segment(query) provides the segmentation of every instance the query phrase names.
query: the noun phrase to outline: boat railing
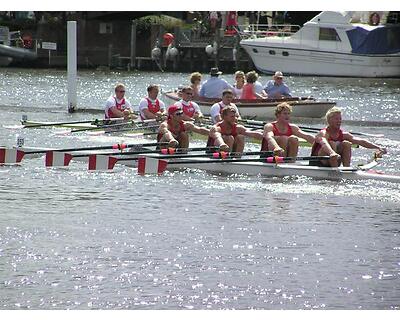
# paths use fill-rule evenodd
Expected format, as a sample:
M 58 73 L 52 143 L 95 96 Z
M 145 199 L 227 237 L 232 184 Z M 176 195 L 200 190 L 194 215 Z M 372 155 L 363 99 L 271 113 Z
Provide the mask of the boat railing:
M 242 39 L 255 38 L 281 37 L 283 38 L 291 36 L 297 32 L 301 27 L 298 25 L 290 25 L 284 24 L 280 25 L 276 24 L 277 25 L 259 24 L 252 24 L 248 25 L 238 25 L 237 30 Z

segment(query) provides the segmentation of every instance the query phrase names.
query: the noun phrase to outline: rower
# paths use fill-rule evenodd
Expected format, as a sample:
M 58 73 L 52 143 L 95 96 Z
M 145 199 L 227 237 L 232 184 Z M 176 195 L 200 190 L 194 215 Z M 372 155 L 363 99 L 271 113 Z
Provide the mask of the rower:
M 197 120 L 203 116 L 199 106 L 196 102 L 192 101 L 191 100 L 193 95 L 193 91 L 192 87 L 188 86 L 186 86 L 181 89 L 181 93 L 182 99 L 174 104 L 176 106 L 182 109 L 183 113 L 182 118 L 182 120 L 187 121 Z
M 152 84 L 147 87 L 148 96 L 140 100 L 139 107 L 139 111 L 141 120 L 152 119 L 161 119 L 165 114 L 165 106 L 164 102 L 157 98 L 159 93 L 159 86 L 155 84 Z
M 315 137 L 315 142 L 312 147 L 311 156 L 329 155 L 331 158 L 328 160 L 314 161 L 310 161 L 310 165 L 338 167 L 342 164 L 347 167 L 350 166 L 352 151 L 352 144 L 357 144 L 366 148 L 378 150 L 375 156 L 379 157 L 388 152 L 385 148 L 361 138 L 354 137 L 351 133 L 343 131 L 341 128 L 342 114 L 341 109 L 337 107 L 333 107 L 327 111 L 326 116 L 327 127 L 321 130 Z
M 207 144 L 208 147 L 214 146 L 218 147 L 223 151 L 228 151 L 235 152 L 239 154 L 243 152 L 244 148 L 244 136 L 246 136 L 261 140 L 263 136 L 261 132 L 257 131 L 251 131 L 247 128 L 242 125 L 237 124 L 236 110 L 231 106 L 225 106 L 222 111 L 222 121 L 217 123 L 210 129 L 209 138 Z
M 225 89 L 222 94 L 222 101 L 218 102 L 213 105 L 212 106 L 210 110 L 210 115 L 213 122 L 215 124 L 221 121 L 222 121 L 222 119 L 221 114 L 224 107 L 228 106 L 232 106 L 236 111 L 236 113 L 237 119 L 241 119 L 238 108 L 237 107 L 232 101 L 234 97 L 233 91 L 229 89 Z
M 132 119 L 136 119 L 137 117 L 133 112 L 132 106 L 128 99 L 124 98 L 126 90 L 125 87 L 122 83 L 118 83 L 115 87 L 115 95 L 109 97 L 106 102 L 105 111 L 105 119 L 118 118 L 122 118 L 122 116 L 125 120 Z
M 312 145 L 314 142 L 314 136 L 303 131 L 296 125 L 290 123 L 290 116 L 292 111 L 292 107 L 288 103 L 284 102 L 279 104 L 278 104 L 275 110 L 276 121 L 268 123 L 264 126 L 263 138 L 261 147 L 261 151 L 273 151 L 275 155 L 286 157 L 296 157 L 298 153 L 299 142 L 299 138 L 303 138 Z
M 183 120 L 183 113 L 182 109 L 175 105 L 173 105 L 168 108 L 168 119 L 161 123 L 158 134 L 157 139 L 158 142 L 169 142 L 169 147 L 178 148 L 188 148 L 189 144 L 189 137 L 188 132 L 193 132 L 198 133 L 204 135 L 209 135 L 209 129 L 203 127 L 199 127 L 190 122 Z

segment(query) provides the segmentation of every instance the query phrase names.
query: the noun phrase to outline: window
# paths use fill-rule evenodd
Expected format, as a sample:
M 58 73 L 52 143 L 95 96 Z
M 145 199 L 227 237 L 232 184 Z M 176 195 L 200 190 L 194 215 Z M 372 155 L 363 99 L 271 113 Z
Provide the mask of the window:
M 282 54 L 284 56 L 289 56 L 289 53 L 287 51 L 283 51 Z
M 275 55 L 276 54 L 274 50 L 269 50 L 269 54 L 271 55 Z
M 331 28 L 319 28 L 319 40 L 337 41 L 341 41 L 340 38 L 335 29 Z
M 102 34 L 112 34 L 112 23 L 100 23 L 99 28 L 99 33 Z
M 258 53 L 258 50 L 254 48 L 252 49 L 254 53 Z

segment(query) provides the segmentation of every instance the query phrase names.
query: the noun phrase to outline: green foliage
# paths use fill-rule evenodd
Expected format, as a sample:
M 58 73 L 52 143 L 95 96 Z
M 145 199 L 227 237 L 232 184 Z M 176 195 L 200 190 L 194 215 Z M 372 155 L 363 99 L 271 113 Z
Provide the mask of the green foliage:
M 146 16 L 138 19 L 137 22 L 137 30 L 140 31 L 146 31 L 150 29 L 151 25 L 161 25 L 165 28 L 166 32 L 172 32 L 174 31 L 174 27 L 181 27 L 185 24 L 181 20 L 176 18 L 165 15 L 149 15 L 151 16 Z

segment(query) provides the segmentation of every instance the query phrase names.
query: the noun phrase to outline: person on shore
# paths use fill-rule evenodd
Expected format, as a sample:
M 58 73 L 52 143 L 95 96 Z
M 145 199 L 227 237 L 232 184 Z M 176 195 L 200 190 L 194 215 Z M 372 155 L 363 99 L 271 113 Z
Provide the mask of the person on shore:
M 314 143 L 312 147 L 311 156 L 323 156 L 327 155 L 330 156 L 330 160 L 310 161 L 310 165 L 337 167 L 342 164 L 346 167 L 350 166 L 352 153 L 352 144 L 357 144 L 369 149 L 377 149 L 376 155 L 379 157 L 388 152 L 385 148 L 361 138 L 355 138 L 352 134 L 341 129 L 342 115 L 341 109 L 337 107 L 333 107 L 327 111 L 326 116 L 327 127 L 323 129 L 316 135 Z
M 198 72 L 193 72 L 190 77 L 191 87 L 193 91 L 193 94 L 192 99 L 197 99 L 201 96 L 199 95 L 201 86 L 202 74 Z
M 280 71 L 276 71 L 274 75 L 272 80 L 267 81 L 265 85 L 264 90 L 267 94 L 269 98 L 276 99 L 280 99 L 286 97 L 291 97 L 290 90 L 288 86 L 283 82 L 283 73 Z
M 210 130 L 209 134 L 209 138 L 207 142 L 207 146 L 210 147 L 214 146 L 218 147 L 223 151 L 228 151 L 238 153 L 238 157 L 243 152 L 244 148 L 244 137 L 246 136 L 261 140 L 263 136 L 261 132 L 257 131 L 251 131 L 247 128 L 242 125 L 237 124 L 236 110 L 231 106 L 226 106 L 222 111 L 222 121 L 214 125 Z
M 164 102 L 158 99 L 159 90 L 159 86 L 155 84 L 152 84 L 147 87 L 148 96 L 142 99 L 139 104 L 139 111 L 141 120 L 156 119 L 162 119 L 163 116 L 165 116 L 165 106 Z
M 241 94 L 241 99 L 247 99 L 251 100 L 256 99 L 262 99 L 267 97 L 267 96 L 263 90 L 261 94 L 256 92 L 255 84 L 259 76 L 258 75 L 255 71 L 251 71 L 246 74 L 246 83 L 243 87 L 242 96 Z
M 222 121 L 222 111 L 224 107 L 231 106 L 235 109 L 237 119 L 241 119 L 238 108 L 237 107 L 232 101 L 234 96 L 232 91 L 229 89 L 225 89 L 222 94 L 222 101 L 216 103 L 211 107 L 210 112 L 211 119 L 214 124 L 218 123 L 218 122 Z
M 242 71 L 236 71 L 235 74 L 235 84 L 233 85 L 234 91 L 234 95 L 238 98 L 240 98 L 242 93 L 244 84 L 245 84 L 245 73 Z
M 223 73 L 217 68 L 211 68 L 210 73 L 210 78 L 203 83 L 200 90 L 200 97 L 203 98 L 222 98 L 222 94 L 223 90 L 228 89 L 234 90 L 233 86 L 229 84 L 226 80 L 219 78 L 219 76 Z
M 182 120 L 186 121 L 190 121 L 197 120 L 203 116 L 199 106 L 196 102 L 192 101 L 191 102 L 193 95 L 193 90 L 190 86 L 186 86 L 181 89 L 181 100 L 175 103 L 174 105 L 177 106 L 182 109 L 183 113 Z
M 290 123 L 290 117 L 292 110 L 291 106 L 288 103 L 284 102 L 279 104 L 278 104 L 275 110 L 276 121 L 268 123 L 264 126 L 263 138 L 261 147 L 261 151 L 273 151 L 275 155 L 286 157 L 296 157 L 298 153 L 299 143 L 299 138 L 303 138 L 312 145 L 315 139 L 313 135 L 304 132 L 296 125 Z
M 125 98 L 125 94 L 126 90 L 124 84 L 118 83 L 115 87 L 115 95 L 109 97 L 106 102 L 105 111 L 105 119 L 118 118 L 124 118 L 125 120 L 132 119 L 136 119 L 137 117 L 133 112 L 132 106 L 128 99 Z
M 157 142 L 169 142 L 169 147 L 176 148 L 188 148 L 189 144 L 189 137 L 188 132 L 193 132 L 201 134 L 206 136 L 209 135 L 209 129 L 203 127 L 199 127 L 190 122 L 183 120 L 183 112 L 181 108 L 175 105 L 173 105 L 168 108 L 168 118 L 160 125 L 157 138 Z

